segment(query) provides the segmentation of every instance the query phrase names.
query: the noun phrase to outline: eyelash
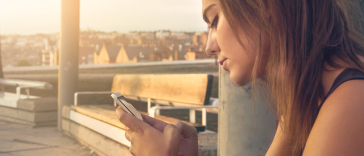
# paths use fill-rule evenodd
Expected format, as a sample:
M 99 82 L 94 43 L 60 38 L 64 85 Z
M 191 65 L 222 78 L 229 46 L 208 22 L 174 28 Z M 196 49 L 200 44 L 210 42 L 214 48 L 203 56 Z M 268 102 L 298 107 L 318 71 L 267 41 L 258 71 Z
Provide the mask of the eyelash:
M 219 18 L 217 14 L 211 23 L 212 24 L 208 27 L 211 29 L 212 28 L 217 28 L 217 26 Z

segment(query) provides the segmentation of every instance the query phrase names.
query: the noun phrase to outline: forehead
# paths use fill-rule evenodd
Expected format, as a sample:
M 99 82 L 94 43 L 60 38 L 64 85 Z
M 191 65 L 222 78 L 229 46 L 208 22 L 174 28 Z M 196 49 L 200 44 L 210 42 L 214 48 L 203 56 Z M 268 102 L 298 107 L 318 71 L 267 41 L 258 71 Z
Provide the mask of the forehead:
M 219 4 L 219 0 L 202 0 L 202 10 L 204 10 L 209 6 L 213 4 Z

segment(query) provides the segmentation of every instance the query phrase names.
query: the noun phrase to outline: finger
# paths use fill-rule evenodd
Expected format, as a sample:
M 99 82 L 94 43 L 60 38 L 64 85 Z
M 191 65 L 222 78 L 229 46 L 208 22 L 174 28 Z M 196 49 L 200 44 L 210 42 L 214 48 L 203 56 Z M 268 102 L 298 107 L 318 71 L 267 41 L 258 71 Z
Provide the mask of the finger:
M 183 156 L 185 155 L 181 152 L 178 152 L 177 156 Z
M 176 126 L 171 124 L 169 124 L 165 126 L 164 131 L 165 132 L 163 132 L 165 136 L 167 136 L 168 141 L 169 139 L 169 144 L 171 148 L 171 153 L 173 153 L 173 155 L 177 155 L 178 153 L 179 148 L 180 146 L 180 142 L 181 136 L 180 132 Z
M 175 125 L 169 124 L 165 126 L 164 131 L 165 134 L 168 134 L 172 136 L 178 136 L 178 140 L 180 138 L 181 134 L 179 130 Z
M 168 124 L 164 122 L 157 119 L 151 117 L 147 115 L 142 114 L 143 118 L 148 121 L 149 124 L 153 127 L 157 129 L 162 132 L 163 132 L 165 126 L 168 125 Z
M 127 113 L 119 106 L 116 110 L 116 114 L 120 122 L 124 124 L 124 125 L 128 127 L 132 130 L 136 132 L 144 132 L 145 129 L 148 128 L 149 125 L 146 123 L 140 120 L 134 116 L 128 113 Z
M 131 140 L 133 131 L 130 129 L 128 129 L 125 133 L 125 138 L 129 141 L 131 142 L 132 138 Z
M 197 139 L 197 129 L 194 127 L 190 126 L 185 123 L 181 122 L 178 122 L 176 125 L 176 127 L 180 130 L 181 134 L 184 138 Z

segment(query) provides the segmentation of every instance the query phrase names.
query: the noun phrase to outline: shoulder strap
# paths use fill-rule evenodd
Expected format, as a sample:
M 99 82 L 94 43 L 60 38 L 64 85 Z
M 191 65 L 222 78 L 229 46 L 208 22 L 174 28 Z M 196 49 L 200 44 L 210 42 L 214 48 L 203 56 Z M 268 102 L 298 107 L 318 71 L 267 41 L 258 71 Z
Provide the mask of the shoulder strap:
M 364 79 L 364 73 L 361 71 L 357 69 L 352 68 L 348 68 L 341 72 L 337 77 L 334 82 L 328 93 L 323 100 L 320 105 L 318 110 L 320 111 L 321 108 L 326 99 L 334 92 L 337 87 L 338 87 L 343 83 L 350 80 L 363 79 Z

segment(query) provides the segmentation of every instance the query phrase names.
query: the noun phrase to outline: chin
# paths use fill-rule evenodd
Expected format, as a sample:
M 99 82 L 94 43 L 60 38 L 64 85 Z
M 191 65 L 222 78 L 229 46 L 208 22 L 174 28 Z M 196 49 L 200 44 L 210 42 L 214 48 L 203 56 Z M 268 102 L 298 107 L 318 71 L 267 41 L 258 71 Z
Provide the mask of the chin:
M 250 79 L 251 73 L 239 72 L 230 72 L 230 77 L 233 83 L 238 86 L 243 86 L 250 82 Z

